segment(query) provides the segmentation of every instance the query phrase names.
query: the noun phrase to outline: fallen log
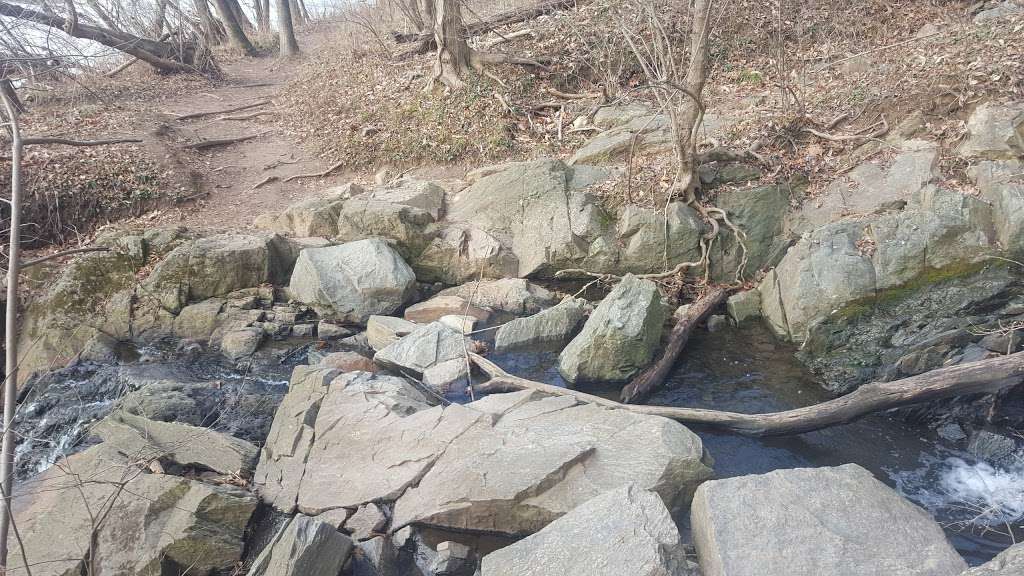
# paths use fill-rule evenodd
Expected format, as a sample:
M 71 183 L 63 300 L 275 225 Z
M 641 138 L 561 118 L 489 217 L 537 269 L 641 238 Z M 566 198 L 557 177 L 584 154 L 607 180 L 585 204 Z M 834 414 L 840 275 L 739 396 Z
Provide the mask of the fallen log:
M 243 105 L 210 111 L 198 112 L 175 116 L 175 120 L 181 121 L 194 119 L 214 115 L 220 115 L 249 109 L 266 105 L 271 103 L 270 99 L 266 99 Z
M 187 144 L 183 148 L 197 150 L 203 150 L 215 147 L 233 144 L 253 139 L 266 134 L 266 132 L 262 133 L 251 134 L 235 137 L 219 139 L 204 140 Z
M 668 343 L 661 357 L 652 365 L 643 371 L 622 389 L 620 396 L 622 403 L 634 404 L 642 401 L 648 397 L 653 390 L 660 386 L 671 370 L 696 325 L 706 317 L 725 300 L 728 291 L 723 288 L 715 287 L 689 305 L 685 314 L 676 324 L 671 331 Z
M 589 394 L 521 378 L 509 374 L 492 362 L 475 354 L 471 355 L 473 362 L 492 378 L 488 382 L 475 386 L 478 393 L 529 389 L 552 395 L 569 396 L 579 401 L 644 414 L 662 416 L 685 424 L 705 426 L 752 437 L 795 435 L 851 422 L 870 414 L 904 406 L 965 395 L 996 392 L 1020 384 L 1024 379 L 1024 351 L 1013 354 L 942 368 L 900 380 L 865 384 L 850 394 L 818 404 L 775 413 L 748 414 L 691 408 L 624 404 Z

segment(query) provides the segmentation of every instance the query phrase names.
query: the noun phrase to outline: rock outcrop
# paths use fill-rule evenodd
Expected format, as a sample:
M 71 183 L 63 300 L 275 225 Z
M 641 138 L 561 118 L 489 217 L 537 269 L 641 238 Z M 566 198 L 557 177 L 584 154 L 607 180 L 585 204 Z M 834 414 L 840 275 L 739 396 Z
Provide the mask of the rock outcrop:
M 926 512 L 904 499 L 861 467 L 850 464 L 832 468 L 778 470 L 766 474 L 746 476 L 708 482 L 698 488 L 691 510 L 691 523 L 702 573 L 706 576 L 796 576 L 886 574 L 914 576 L 956 576 L 967 566 L 948 542 L 942 529 Z
M 522 318 L 517 318 L 501 326 L 497 331 L 495 337 L 495 351 L 500 353 L 535 346 L 557 346 L 568 342 L 573 336 L 586 315 L 589 304 L 583 299 L 568 297 L 557 305 L 530 316 Z
M 481 566 L 480 576 L 525 576 L 529 575 L 592 576 L 682 576 L 689 573 L 680 535 L 667 509 L 657 494 L 626 485 L 600 495 L 584 503 L 538 532 L 484 557 Z
M 472 299 L 475 305 L 493 310 L 502 311 L 518 316 L 535 314 L 557 302 L 555 296 L 548 290 L 524 279 L 512 278 L 476 281 L 449 288 L 441 291 L 437 296 L 457 296 L 466 300 Z
M 1024 544 L 1016 544 L 1002 552 L 994 559 L 982 565 L 963 572 L 961 576 L 1014 576 L 1024 573 Z
M 337 527 L 300 514 L 288 520 L 253 563 L 246 576 L 337 576 L 353 549 L 353 543 L 348 537 L 338 532 Z
M 408 374 L 418 378 L 422 377 L 425 370 L 436 364 L 465 356 L 467 348 L 464 335 L 441 322 L 435 322 L 418 328 L 409 334 L 390 344 L 377 352 L 374 357 L 374 362 L 378 365 L 389 369 L 398 374 Z
M 336 246 L 303 250 L 300 254 L 291 277 L 289 288 L 293 298 L 312 307 L 323 317 L 346 322 L 365 324 L 369 317 L 376 314 L 386 315 L 396 311 L 408 301 L 415 289 L 415 274 L 396 251 L 379 238 L 356 241 Z
M 583 329 L 565 348 L 559 356 L 558 368 L 563 377 L 570 383 L 609 382 L 620 382 L 628 380 L 649 364 L 659 343 L 666 315 L 657 287 L 653 282 L 626 275 L 616 287 L 607 295 L 584 325 Z

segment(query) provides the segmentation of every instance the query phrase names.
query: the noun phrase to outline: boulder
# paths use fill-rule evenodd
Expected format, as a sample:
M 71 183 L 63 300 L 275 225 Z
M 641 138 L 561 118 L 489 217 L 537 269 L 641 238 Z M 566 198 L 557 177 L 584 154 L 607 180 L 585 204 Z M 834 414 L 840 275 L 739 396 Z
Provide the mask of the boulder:
M 424 370 L 422 378 L 422 384 L 436 393 L 443 396 L 449 392 L 460 382 L 465 383 L 468 371 L 468 367 L 465 358 L 460 357 L 437 363 Z
M 444 189 L 436 183 L 408 177 L 403 177 L 375 187 L 365 194 L 355 197 L 356 200 L 371 200 L 407 206 L 427 212 L 435 220 L 440 219 L 444 211 Z
M 691 510 L 691 525 L 702 572 L 706 576 L 796 576 L 886 574 L 933 576 L 958 576 L 967 566 L 948 542 L 942 529 L 925 511 L 905 499 L 856 464 L 830 468 L 777 470 L 769 473 L 707 482 L 698 488 Z
M 983 199 L 991 204 L 992 215 L 995 237 L 1012 259 L 1024 256 L 1024 161 L 1016 160 L 981 162 L 969 169 L 968 173 L 978 186 Z
M 495 338 L 495 351 L 500 353 L 540 345 L 559 346 L 569 341 L 575 334 L 578 327 L 585 317 L 590 305 L 584 300 L 572 297 L 568 297 L 557 305 L 530 316 L 522 318 L 517 318 L 503 325 L 497 330 Z
M 331 352 L 318 361 L 319 366 L 335 369 L 345 372 L 361 371 L 370 372 L 376 372 L 376 367 L 371 359 L 356 352 L 348 351 Z
M 393 248 L 381 239 L 365 239 L 336 246 L 303 250 L 300 254 L 291 277 L 289 289 L 294 299 L 310 306 L 323 317 L 344 322 L 365 323 L 371 315 L 388 314 L 397 310 L 407 302 L 415 290 L 415 277 L 411 269 Z
M 1024 543 L 1013 545 L 1002 552 L 992 560 L 982 565 L 968 570 L 962 573 L 961 576 L 1015 576 L 1024 573 Z
M 641 273 L 658 272 L 671 269 L 680 263 L 699 260 L 701 254 L 699 242 L 704 230 L 704 225 L 696 211 L 683 203 L 675 202 L 668 205 L 667 213 L 630 204 L 626 206 L 617 223 L 618 241 L 622 248 L 618 269 L 624 272 Z
M 480 576 L 515 576 L 538 575 L 581 576 L 682 576 L 688 573 L 685 550 L 678 531 L 667 509 L 658 494 L 628 484 L 601 494 L 582 504 L 536 533 L 485 556 L 481 565 Z
M 629 379 L 638 373 L 650 362 L 659 343 L 666 315 L 657 286 L 652 282 L 627 274 L 605 298 L 586 322 L 581 332 L 565 348 L 559 356 L 558 370 L 569 383 L 608 382 L 621 382 Z
M 669 118 L 664 115 L 648 115 L 638 116 L 605 131 L 587 141 L 569 160 L 569 164 L 601 164 L 614 163 L 625 159 L 631 152 L 636 154 L 666 152 L 672 149 L 674 142 Z
M 388 240 L 404 258 L 411 260 L 417 258 L 431 240 L 435 233 L 433 226 L 434 218 L 428 211 L 401 204 L 360 198 L 348 201 L 340 212 L 336 226 L 337 232 L 335 239 L 342 242 L 348 242 L 368 238 L 382 238 Z
M 335 526 L 301 514 L 287 520 L 285 524 L 256 559 L 247 574 L 249 576 L 337 576 L 353 549 L 353 543 L 348 537 L 338 532 Z
M 438 322 L 442 323 L 456 331 L 467 335 L 473 332 L 479 319 L 472 316 L 457 314 L 450 314 L 439 317 Z
M 318 237 L 331 238 L 337 234 L 338 226 L 338 217 L 344 205 L 344 201 L 336 198 L 310 198 L 291 205 L 283 211 L 274 224 L 273 229 L 284 234 L 300 237 Z
M 222 475 L 235 474 L 244 478 L 250 477 L 255 468 L 258 449 L 253 444 L 210 429 L 178 423 L 156 421 L 123 411 L 117 411 L 94 426 L 91 431 L 109 445 L 117 447 L 121 452 L 134 458 L 146 461 L 157 459 L 163 462 L 172 462 L 181 467 L 209 470 Z
M 758 318 L 761 316 L 761 296 L 759 290 L 753 289 L 734 294 L 728 298 L 726 305 L 727 311 L 729 316 L 735 324 L 739 324 L 749 319 Z
M 425 370 L 434 365 L 452 359 L 465 357 L 467 344 L 462 334 L 439 322 L 434 322 L 416 329 L 416 330 L 378 351 L 374 357 L 374 363 L 393 371 L 397 374 L 408 374 L 418 378 L 422 377 Z
M 409 321 L 422 324 L 433 322 L 446 315 L 467 315 L 485 323 L 490 317 L 489 311 L 473 304 L 472 301 L 456 295 L 438 295 L 428 300 L 409 306 L 404 313 L 404 318 Z
M 372 315 L 367 321 L 366 338 L 369 346 L 375 351 L 381 350 L 417 329 L 419 325 L 401 318 L 388 316 Z
M 369 503 L 359 507 L 353 515 L 346 519 L 344 529 L 350 534 L 352 538 L 358 541 L 363 541 L 375 536 L 379 536 L 386 529 L 387 521 L 387 517 L 377 504 L 373 503 Z
M 335 340 L 351 336 L 353 336 L 353 331 L 341 325 L 325 320 L 321 320 L 317 325 L 317 329 L 316 331 L 319 339 L 324 340 Z
M 593 119 L 593 123 L 596 127 L 604 129 L 609 129 L 624 125 L 637 118 L 642 117 L 646 117 L 652 115 L 653 111 L 650 107 L 641 103 L 635 102 L 626 104 L 608 105 L 600 106 L 594 115 Z
M 730 221 L 744 233 L 742 246 L 734 233 L 721 223 L 718 239 L 709 250 L 712 277 L 721 282 L 734 282 L 738 279 L 750 279 L 764 266 L 774 266 L 783 255 L 788 242 L 783 233 L 785 219 L 789 210 L 790 185 L 773 184 L 735 190 L 724 190 L 718 194 L 716 205 L 727 213 Z M 698 259 L 691 256 L 691 261 Z
M 969 158 L 981 158 L 991 160 L 1003 159 L 1012 160 L 1024 153 L 1024 102 L 1018 102 L 1005 104 L 996 102 L 985 102 L 977 107 L 970 116 L 967 123 L 968 136 L 957 149 L 959 155 Z
M 440 282 L 447 284 L 459 284 L 480 278 L 503 278 L 517 275 L 519 266 L 516 256 L 496 238 L 482 229 L 467 224 L 452 224 L 441 230 L 411 263 L 419 279 L 423 281 Z
M 463 544 L 451 541 L 444 541 L 437 544 L 436 554 L 430 564 L 430 571 L 437 576 L 469 576 L 475 573 L 474 555 L 471 548 Z
M 63 576 L 67 574 L 91 573 L 97 576 L 130 574 L 179 573 L 209 574 L 231 572 L 241 558 L 245 529 L 256 507 L 256 498 L 242 489 L 202 483 L 171 475 L 147 473 L 115 447 L 103 443 L 74 455 L 23 485 L 31 490 L 14 498 L 13 511 L 24 553 L 32 564 L 31 573 L 35 576 Z M 11 546 L 7 560 L 8 574 L 26 574 L 20 546 Z M 92 541 L 96 515 L 101 513 L 104 518 Z M 91 550 L 91 570 L 85 565 Z
M 249 327 L 230 331 L 224 334 L 221 340 L 221 352 L 225 357 L 234 362 L 250 356 L 256 352 L 264 337 L 264 332 L 263 328 L 257 327 Z
M 555 295 L 543 287 L 531 283 L 525 279 L 511 278 L 504 279 L 477 281 L 446 289 L 441 291 L 437 296 L 456 296 L 466 299 L 472 299 L 477 306 L 505 312 L 518 316 L 534 314 L 556 303 Z
M 173 328 L 174 334 L 180 338 L 205 341 L 209 340 L 217 326 L 218 317 L 225 304 L 225 299 L 212 298 L 198 303 L 185 306 L 174 320 Z

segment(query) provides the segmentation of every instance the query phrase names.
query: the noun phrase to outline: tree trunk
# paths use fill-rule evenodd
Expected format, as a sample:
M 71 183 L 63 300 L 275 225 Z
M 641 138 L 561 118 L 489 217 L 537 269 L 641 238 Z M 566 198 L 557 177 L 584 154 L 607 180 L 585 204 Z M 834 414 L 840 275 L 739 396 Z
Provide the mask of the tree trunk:
M 312 18 L 308 10 L 304 0 L 297 0 L 299 7 L 300 8 L 305 22 L 308 23 L 312 21 Z
M 79 22 L 73 29 L 73 37 L 91 40 L 134 56 L 163 72 L 197 71 L 192 65 L 195 57 L 195 46 L 187 44 L 180 44 L 158 41 L 139 37 L 119 30 L 103 28 Z M 69 23 L 66 19 L 55 14 L 39 12 L 28 8 L 0 1 L 0 16 L 41 24 L 55 29 L 66 30 Z
M 255 54 L 255 50 L 242 28 L 240 23 L 235 15 L 231 0 L 213 0 L 219 16 L 225 27 L 230 45 L 234 47 L 246 55 L 250 56 Z
M 248 32 L 255 30 L 253 23 L 249 19 L 241 7 L 239 0 L 227 0 L 231 6 L 232 12 L 243 31 Z
M 466 33 L 462 17 L 460 0 L 434 0 L 433 6 L 434 38 L 437 48 L 433 81 L 439 81 L 449 88 L 455 90 L 463 88 L 465 84 L 464 79 L 471 69 L 472 52 L 467 42 Z
M 690 34 L 690 54 L 686 77 L 683 84 L 682 104 L 678 107 L 670 107 L 669 114 L 676 140 L 675 149 L 678 164 L 675 185 L 677 189 L 685 191 L 687 200 L 692 201 L 695 197 L 695 191 L 699 184 L 697 158 L 696 141 L 697 131 L 703 117 L 703 105 L 701 101 L 701 95 L 707 76 L 708 39 L 710 34 L 710 24 L 709 19 L 712 0 L 694 0 L 692 11 L 692 22 Z
M 289 6 L 292 20 L 293 24 L 301 25 L 305 24 L 305 20 L 302 13 L 301 9 L 298 4 L 297 0 L 289 0 Z
M 709 292 L 691 304 L 687 309 L 686 315 L 678 321 L 671 331 L 669 341 L 661 357 L 651 366 L 646 369 L 623 388 L 620 396 L 623 403 L 633 403 L 642 402 L 655 388 L 659 387 L 671 370 L 696 325 L 712 312 L 720 304 L 724 301 L 728 293 L 724 288 L 712 288 Z
M 403 13 L 410 22 L 417 33 L 422 34 L 425 32 L 425 26 L 424 19 L 421 13 L 419 2 L 418 0 L 406 0 L 399 3 Z
M 163 34 L 166 18 L 166 13 L 168 0 L 158 0 L 157 5 L 157 12 L 154 19 L 153 28 L 154 38 L 160 38 Z
M 992 393 L 1021 384 L 1024 374 L 1024 351 L 1012 354 L 944 368 L 896 381 L 865 384 L 850 394 L 814 405 L 781 412 L 762 414 L 745 414 L 704 409 L 623 404 L 605 398 L 509 375 L 492 362 L 472 353 L 470 359 L 493 379 L 474 387 L 477 391 L 488 392 L 529 389 L 552 395 L 570 396 L 579 401 L 644 414 L 661 416 L 686 424 L 707 426 L 753 437 L 795 435 L 851 422 L 869 414 L 920 403 L 967 395 Z
M 299 54 L 299 47 L 295 36 L 289 0 L 277 0 L 278 22 L 280 45 L 280 55 L 283 57 L 291 57 Z
M 210 10 L 208 0 L 193 0 L 193 4 L 200 21 L 200 27 L 206 43 L 211 46 L 219 44 L 223 38 L 221 31 Z
M 263 0 L 253 0 L 253 7 L 255 14 L 256 24 L 258 31 L 265 33 L 269 31 L 269 11 L 265 8 Z

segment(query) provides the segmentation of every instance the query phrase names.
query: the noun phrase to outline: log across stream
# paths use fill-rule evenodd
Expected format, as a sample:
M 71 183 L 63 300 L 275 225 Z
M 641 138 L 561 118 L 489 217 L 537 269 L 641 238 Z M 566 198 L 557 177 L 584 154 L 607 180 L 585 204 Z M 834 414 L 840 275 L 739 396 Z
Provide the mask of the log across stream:
M 1005 538 L 982 528 L 961 525 L 976 514 L 977 505 L 1001 507 L 1003 515 L 995 514 L 993 520 L 1024 512 L 1024 465 L 1017 469 L 1003 469 L 982 464 L 925 426 L 913 424 L 880 413 L 850 423 L 799 435 L 759 438 L 694 426 L 715 461 L 714 469 L 719 477 L 762 473 L 781 468 L 831 466 L 853 462 L 861 465 L 929 511 L 946 527 L 953 543 L 972 565 L 985 561 L 1009 545 Z M 778 342 L 765 327 L 753 322 L 739 329 L 728 327 L 712 334 L 702 328 L 695 331 L 663 388 L 646 400 L 646 404 L 708 409 L 751 414 L 777 412 L 824 402 L 831 398 L 793 356 L 794 350 Z M 536 351 L 487 357 L 518 377 L 564 386 L 555 368 L 557 352 Z M 621 386 L 586 390 L 610 399 L 617 399 Z M 679 518 L 682 527 L 688 519 Z

